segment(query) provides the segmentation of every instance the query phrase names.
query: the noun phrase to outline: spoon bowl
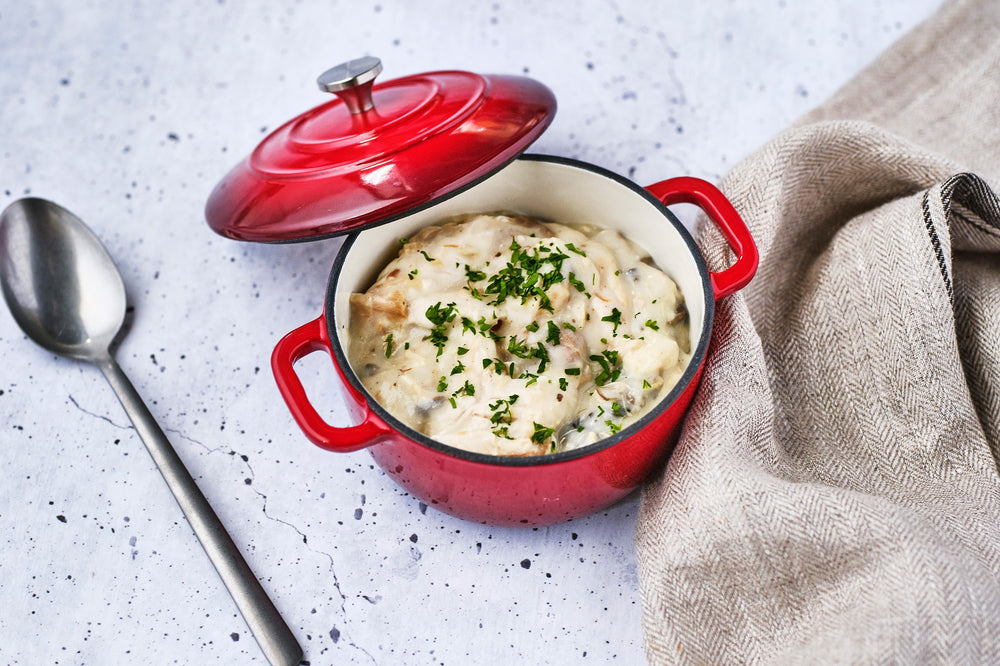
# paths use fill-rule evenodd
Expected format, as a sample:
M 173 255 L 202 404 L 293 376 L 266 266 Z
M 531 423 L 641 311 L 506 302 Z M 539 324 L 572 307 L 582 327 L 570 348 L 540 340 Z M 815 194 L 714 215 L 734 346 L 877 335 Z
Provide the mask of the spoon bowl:
M 0 280 L 4 297 L 17 323 L 37 344 L 57 354 L 96 364 L 108 380 L 182 510 L 268 660 L 275 665 L 299 664 L 303 651 L 199 488 L 130 381 L 115 362 L 110 347 L 124 324 L 126 309 L 125 289 L 120 273 L 102 243 L 78 217 L 52 202 L 36 198 L 16 200 L 0 216 Z
M 121 329 L 125 317 L 126 303 L 124 283 L 112 259 L 96 235 L 76 216 L 52 202 L 37 198 L 16 200 L 4 212 L 0 226 L 0 274 L 4 296 L 17 323 L 36 343 L 57 354 L 83 360 L 93 361 L 107 357 L 110 345 Z

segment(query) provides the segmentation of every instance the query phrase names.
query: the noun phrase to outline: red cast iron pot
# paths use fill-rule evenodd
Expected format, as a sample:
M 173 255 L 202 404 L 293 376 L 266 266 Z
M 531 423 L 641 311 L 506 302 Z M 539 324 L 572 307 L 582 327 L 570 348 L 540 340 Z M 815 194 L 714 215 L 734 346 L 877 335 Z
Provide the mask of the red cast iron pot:
M 284 336 L 273 352 L 272 367 L 279 389 L 296 421 L 310 440 L 328 451 L 347 452 L 368 448 L 376 462 L 394 481 L 428 505 L 467 520 L 502 526 L 542 526 L 577 518 L 609 506 L 631 492 L 664 463 L 676 441 L 681 422 L 698 384 L 710 339 L 715 301 L 742 289 L 756 272 L 758 253 L 747 228 L 728 200 L 711 183 L 688 177 L 669 179 L 644 189 L 615 174 L 586 163 L 555 157 L 523 156 L 447 198 L 376 227 L 352 233 L 346 239 L 332 269 L 322 316 Z M 565 223 L 586 222 L 618 230 L 647 249 L 658 266 L 676 281 L 685 297 L 690 318 L 692 358 L 681 379 L 669 394 L 639 421 L 598 443 L 577 450 L 536 457 L 500 457 L 473 453 L 441 444 L 410 428 L 381 407 L 365 389 L 346 356 L 350 293 L 367 289 L 381 269 L 398 251 L 399 239 L 453 214 L 502 210 Z M 304 355 L 320 350 L 330 353 L 354 411 L 357 425 L 336 428 L 323 420 L 310 403 L 292 365 Z M 692 203 L 702 208 L 726 238 L 737 260 L 722 272 L 710 272 L 687 230 L 664 206 L 677 203 Z

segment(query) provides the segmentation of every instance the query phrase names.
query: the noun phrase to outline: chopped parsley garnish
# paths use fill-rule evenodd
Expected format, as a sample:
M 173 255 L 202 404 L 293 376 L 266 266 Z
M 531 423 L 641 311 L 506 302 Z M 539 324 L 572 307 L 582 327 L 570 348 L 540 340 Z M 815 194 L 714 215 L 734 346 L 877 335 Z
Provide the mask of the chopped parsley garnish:
M 539 329 L 539 325 L 537 321 L 533 321 L 524 328 L 530 332 L 534 332 L 538 330 Z
M 589 297 L 590 295 L 587 291 L 585 284 L 581 280 L 577 279 L 574 272 L 570 272 L 568 278 L 568 282 L 579 292 L 583 293 Z
M 507 374 L 513 379 L 519 378 L 515 374 L 516 370 L 515 365 L 512 361 L 509 365 L 498 359 L 483 359 L 483 369 L 487 369 L 492 365 L 496 374 L 499 375 Z
M 427 308 L 425 314 L 426 318 L 434 325 L 428 338 L 433 345 L 437 348 L 437 356 L 442 355 L 447 338 L 447 324 L 453 321 L 457 314 L 454 302 L 444 306 L 439 302 Z
M 493 328 L 496 324 L 496 322 L 490 322 L 481 316 L 476 324 L 478 328 L 479 333 L 486 337 L 489 337 L 495 341 L 499 341 L 499 337 L 493 330 Z
M 507 350 L 516 357 L 525 359 L 529 358 L 530 350 L 526 343 L 518 340 L 517 336 L 510 336 L 507 346 Z
M 425 250 L 419 250 L 419 251 L 424 257 L 426 261 L 431 262 L 435 261 L 435 259 L 434 258 L 429 256 Z
M 470 283 L 485 280 L 487 276 L 485 272 L 472 269 L 469 265 L 465 265 L 465 274 L 467 279 Z
M 579 368 L 566 368 L 564 373 L 568 376 L 573 376 L 580 375 L 581 373 L 581 369 Z
M 414 269 L 408 273 L 408 277 L 410 280 L 414 280 L 416 275 L 418 274 L 418 269 Z
M 582 251 L 575 247 L 574 243 L 566 243 L 566 247 L 571 251 L 581 256 L 586 257 L 586 254 Z
M 447 390 L 448 386 L 446 377 L 442 376 L 439 380 L 437 387 L 437 392 L 443 392 Z
M 560 328 L 551 320 L 547 322 L 547 335 L 546 342 L 547 342 L 553 345 L 560 345 Z
M 389 333 L 385 339 L 385 356 L 387 359 L 391 357 L 393 346 L 393 334 Z
M 617 335 L 617 329 L 621 322 L 621 312 L 617 308 L 613 308 L 611 315 L 606 316 L 601 318 L 601 322 L 602 321 L 608 322 L 613 324 L 613 335 Z
M 515 336 L 511 336 L 508 341 L 507 350 L 513 355 L 519 358 L 526 359 L 539 359 L 539 365 L 536 372 L 540 373 L 544 371 L 549 360 L 549 356 L 541 341 L 534 347 L 529 347 L 525 341 L 521 341 Z
M 456 398 L 463 396 L 475 396 L 475 386 L 467 379 L 462 386 L 451 394 L 449 400 L 453 408 L 457 407 Z
M 554 429 L 549 427 L 544 426 L 536 422 L 533 422 L 534 431 L 531 437 L 531 441 L 538 444 L 542 444 L 554 434 Z
M 546 366 L 549 361 L 549 356 L 546 350 L 543 346 L 541 342 L 539 342 L 531 354 L 540 361 L 539 365 L 537 369 L 538 373 L 544 372 Z
M 568 380 L 564 377 L 560 377 L 559 380 L 559 384 L 560 390 L 564 391 L 568 389 Z
M 601 371 L 595 376 L 594 381 L 597 386 L 602 386 L 610 382 L 614 382 L 619 378 L 621 371 L 619 364 L 619 355 L 617 351 L 605 350 L 600 354 L 590 355 L 588 359 L 600 365 Z
M 646 328 L 649 328 L 653 330 L 659 330 L 659 326 L 654 320 L 650 319 L 646 320 L 645 324 L 644 324 Z
M 489 404 L 489 408 L 493 413 L 490 419 L 491 425 L 491 431 L 496 435 L 508 439 L 512 439 L 508 433 L 509 426 L 512 422 L 513 418 L 510 408 L 516 403 L 519 396 L 515 394 L 506 399 L 501 399 Z
M 490 278 L 483 292 L 494 296 L 493 304 L 500 304 L 510 297 L 520 298 L 522 304 L 534 296 L 538 299 L 540 308 L 552 312 L 553 308 L 546 291 L 557 283 L 563 281 L 562 262 L 569 257 L 549 246 L 540 246 L 527 251 L 516 240 L 512 239 L 510 247 L 511 257 L 505 266 Z

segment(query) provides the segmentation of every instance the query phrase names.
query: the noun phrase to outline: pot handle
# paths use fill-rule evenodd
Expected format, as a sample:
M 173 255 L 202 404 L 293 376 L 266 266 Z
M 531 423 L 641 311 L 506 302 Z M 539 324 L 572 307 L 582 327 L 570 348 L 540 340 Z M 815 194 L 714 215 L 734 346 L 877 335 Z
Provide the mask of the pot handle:
M 362 395 L 340 375 L 349 398 L 353 403 L 352 410 L 361 416 L 361 422 L 357 425 L 342 428 L 329 425 L 317 412 L 310 402 L 303 386 L 293 367 L 294 363 L 309 354 L 318 351 L 333 353 L 326 330 L 324 316 L 320 317 L 290 332 L 279 341 L 271 355 L 271 367 L 279 390 L 293 417 L 308 439 L 320 447 L 332 451 L 345 453 L 363 449 L 385 438 L 392 430 L 372 413 Z
M 757 270 L 759 258 L 757 247 L 746 224 L 724 194 L 709 182 L 693 177 L 675 177 L 652 185 L 645 188 L 665 205 L 688 203 L 696 205 L 704 211 L 723 235 L 736 255 L 736 261 L 722 272 L 710 272 L 710 279 L 716 300 L 735 293 L 748 284 Z

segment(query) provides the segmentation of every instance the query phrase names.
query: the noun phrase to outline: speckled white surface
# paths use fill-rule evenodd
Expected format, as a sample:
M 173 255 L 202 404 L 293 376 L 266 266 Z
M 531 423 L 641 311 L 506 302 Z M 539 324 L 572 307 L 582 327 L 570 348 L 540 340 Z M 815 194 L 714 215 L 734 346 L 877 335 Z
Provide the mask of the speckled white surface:
M 527 74 L 551 86 L 561 104 L 554 123 L 531 150 L 589 160 L 646 184 L 678 174 L 717 180 L 742 157 L 824 98 L 938 5 L 940 0 L 824 3 L 705 1 L 537 3 L 519 0 L 492 2 L 84 2 L 7 2 L 0 10 L 0 205 L 26 195 L 47 197 L 75 211 L 101 236 L 124 275 L 135 320 L 117 355 L 303 646 L 309 664 L 636 664 L 644 661 L 634 547 L 635 496 L 595 516 L 543 530 L 508 530 L 472 525 L 428 509 L 391 483 L 364 452 L 342 455 L 323 452 L 306 441 L 287 414 L 267 366 L 272 346 L 283 334 L 318 315 L 337 240 L 277 246 L 238 243 L 215 236 L 203 222 L 203 204 L 216 181 L 279 123 L 325 100 L 313 81 L 328 66 L 367 53 L 383 58 L 385 79 L 437 68 Z M 95 368 L 55 357 L 30 343 L 4 310 L 0 325 L 0 664 L 263 664 L 264 659 L 104 379 Z M 329 363 L 313 354 L 299 371 L 335 421 L 342 418 Z

